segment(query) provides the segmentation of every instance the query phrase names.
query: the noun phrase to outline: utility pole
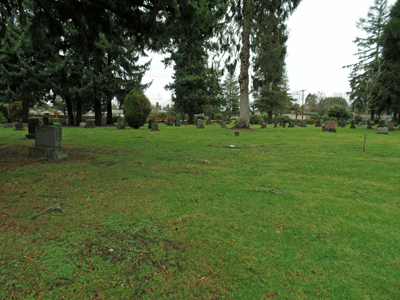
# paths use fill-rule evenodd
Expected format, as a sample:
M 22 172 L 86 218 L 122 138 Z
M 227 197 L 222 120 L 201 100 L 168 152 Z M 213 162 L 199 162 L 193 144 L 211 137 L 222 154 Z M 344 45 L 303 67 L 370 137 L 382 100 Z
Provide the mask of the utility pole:
M 301 90 L 302 94 L 302 119 L 303 121 L 303 117 L 304 103 L 304 91 L 307 91 L 305 90 Z

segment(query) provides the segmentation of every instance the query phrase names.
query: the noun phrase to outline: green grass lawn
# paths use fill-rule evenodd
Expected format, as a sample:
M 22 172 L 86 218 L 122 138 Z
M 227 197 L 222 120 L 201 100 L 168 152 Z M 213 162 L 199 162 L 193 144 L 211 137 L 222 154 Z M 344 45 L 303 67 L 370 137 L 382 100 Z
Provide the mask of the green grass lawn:
M 201 130 L 193 126 L 169 127 L 159 124 L 160 132 L 151 132 L 147 128 L 118 130 L 113 127 L 99 127 L 92 129 L 63 127 L 63 146 L 69 150 L 69 161 L 54 162 L 28 157 L 28 147 L 33 146 L 35 141 L 23 139 L 27 133 L 0 127 L 0 299 L 400 299 L 400 214 L 399 169 L 400 130 L 386 135 L 376 135 L 376 128 L 368 131 L 367 152 L 362 152 L 364 129 L 337 128 L 337 133 L 323 133 L 320 127 L 275 128 L 269 124 L 267 130 L 260 130 L 259 124 L 235 137 L 233 132 L 212 124 Z

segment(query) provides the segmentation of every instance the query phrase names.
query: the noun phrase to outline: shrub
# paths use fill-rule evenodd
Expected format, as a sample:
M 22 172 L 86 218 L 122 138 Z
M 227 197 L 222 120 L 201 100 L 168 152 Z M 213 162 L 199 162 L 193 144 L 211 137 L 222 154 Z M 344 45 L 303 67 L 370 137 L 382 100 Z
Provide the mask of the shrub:
M 266 113 L 262 115 L 262 119 L 266 122 L 268 121 L 268 113 Z
M 288 116 L 287 116 L 281 115 L 283 116 L 278 116 L 277 119 L 278 122 L 287 123 L 289 123 L 291 120 L 292 119 Z
M 250 118 L 250 123 L 253 124 L 258 124 L 260 123 L 260 119 L 259 115 L 251 115 Z
M 196 119 L 203 119 L 204 121 L 205 117 L 206 116 L 199 114 L 201 115 L 197 115 Z
M 317 120 L 313 119 L 309 118 L 311 119 L 305 119 L 307 120 L 306 124 L 312 125 L 316 124 Z
M 49 121 L 54 124 L 55 123 L 60 123 L 61 125 L 60 119 L 58 118 L 50 118 L 50 120 Z
M 164 120 L 167 116 L 167 113 L 165 112 L 161 112 L 157 114 L 157 116 L 160 120 L 161 119 L 162 122 L 164 122 Z
M 4 118 L 9 118 L 8 114 L 8 110 L 7 107 L 3 106 L 5 105 L 0 105 L 0 112 L 3 114 Z
M 350 118 L 352 116 L 350 112 L 346 111 L 345 107 L 337 105 L 334 106 L 328 110 L 327 114 L 331 117 L 334 117 L 339 120 L 346 120 Z
M 22 112 L 22 101 L 17 101 L 10 104 L 9 103 L 8 112 L 9 118 L 13 119 L 14 120 L 20 118 L 21 118 Z
M 357 123 L 359 123 L 363 121 L 362 117 L 360 115 L 356 115 L 354 119 Z
M 143 93 L 133 90 L 125 97 L 124 108 L 124 115 L 127 125 L 135 129 L 137 129 L 145 124 L 146 120 L 149 115 L 151 111 L 151 104 L 147 97 Z
M 224 119 L 223 118 L 223 115 L 221 113 L 217 113 L 216 115 L 215 113 L 214 119 L 219 121 L 220 120 Z
M 316 120 L 320 120 L 320 118 L 319 114 L 314 113 L 314 115 L 313 113 L 310 117 L 310 119 Z
M 2 112 L 0 110 L 0 118 L 4 118 L 4 116 Z

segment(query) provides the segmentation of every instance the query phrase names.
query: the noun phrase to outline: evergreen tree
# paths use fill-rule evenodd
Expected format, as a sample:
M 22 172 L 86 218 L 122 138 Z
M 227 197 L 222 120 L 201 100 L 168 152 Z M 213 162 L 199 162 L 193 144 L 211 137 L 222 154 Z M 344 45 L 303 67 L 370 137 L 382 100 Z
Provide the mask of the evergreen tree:
M 382 99 L 382 93 L 371 91 L 372 98 L 366 100 L 365 95 L 370 93 L 368 89 L 372 88 L 370 84 L 372 77 L 376 81 L 373 89 L 380 89 L 378 82 L 382 79 L 383 51 L 383 40 L 384 26 L 388 23 L 389 13 L 387 4 L 387 0 L 375 0 L 373 5 L 369 9 L 367 18 L 361 18 L 357 23 L 357 27 L 366 33 L 367 37 L 357 37 L 354 42 L 357 46 L 358 50 L 357 54 L 358 58 L 358 63 L 344 67 L 351 68 L 350 79 L 350 85 L 352 90 L 349 94 L 350 100 L 354 101 L 353 105 L 357 106 L 359 109 L 366 110 L 371 112 L 371 119 L 374 119 L 375 108 Z M 380 78 L 374 77 L 378 71 L 380 74 Z M 375 96 L 379 93 L 379 97 Z
M 233 49 L 227 62 L 231 65 L 230 58 L 236 58 L 238 53 L 240 53 L 240 72 L 238 81 L 240 85 L 240 122 L 234 127 L 239 128 L 249 128 L 250 124 L 249 97 L 249 77 L 250 55 L 251 51 L 257 49 L 261 53 L 260 47 L 276 44 L 267 38 L 273 37 L 274 27 L 275 29 L 275 36 L 278 36 L 278 32 L 282 29 L 283 23 L 299 4 L 302 0 L 236 0 L 232 2 L 230 14 L 227 19 L 232 21 L 232 25 L 228 27 L 227 31 L 222 42 L 222 50 Z M 269 46 L 259 58 L 261 63 L 263 59 L 268 58 L 267 52 L 271 50 Z M 235 40 L 234 32 L 240 33 L 240 43 Z M 273 59 L 282 54 L 280 50 L 272 54 Z M 252 41 L 256 47 L 252 48 Z M 233 43 L 236 47 L 230 47 Z M 232 63 L 236 66 L 236 61 Z M 267 62 L 263 64 L 267 67 Z M 255 70 L 256 74 L 259 71 Z
M 383 56 L 385 60 L 385 68 L 387 71 L 384 81 L 390 82 L 385 105 L 393 110 L 393 120 L 399 120 L 400 106 L 400 37 L 399 33 L 400 27 L 400 1 L 397 1 L 395 5 L 392 8 L 390 14 L 390 19 L 384 30 L 384 43 Z
M 223 96 L 224 96 L 226 102 L 225 111 L 229 118 L 232 116 L 235 116 L 239 114 L 240 87 L 234 70 L 232 69 L 228 69 L 228 73 L 222 85 Z
M 172 91 L 172 99 L 176 108 L 182 115 L 187 114 L 189 124 L 194 123 L 194 115 L 202 112 L 205 105 L 210 103 L 210 92 L 212 77 L 207 67 L 208 55 L 207 50 L 209 45 L 208 41 L 223 15 L 226 7 L 217 0 L 200 2 L 196 1 L 177 0 L 177 6 L 181 15 L 176 19 L 167 19 L 166 26 L 168 30 L 171 43 L 167 50 L 170 56 L 163 61 L 167 65 L 174 63 L 173 83 L 168 84 L 166 88 Z

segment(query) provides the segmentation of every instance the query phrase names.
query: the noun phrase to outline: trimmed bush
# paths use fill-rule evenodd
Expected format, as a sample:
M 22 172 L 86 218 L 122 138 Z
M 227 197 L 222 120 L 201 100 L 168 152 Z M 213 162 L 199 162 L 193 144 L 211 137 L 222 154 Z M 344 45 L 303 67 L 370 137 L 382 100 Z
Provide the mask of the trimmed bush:
M 145 124 L 148 117 L 151 111 L 151 104 L 147 97 L 143 93 L 133 90 L 125 97 L 124 108 L 124 115 L 126 124 L 132 128 L 137 129 Z
M 320 118 L 319 114 L 314 113 L 314 115 L 313 113 L 310 117 L 310 119 L 316 120 L 320 120 Z
M 221 113 L 217 113 L 216 115 L 215 113 L 214 119 L 219 121 L 223 119 L 223 115 Z
M 259 115 L 251 115 L 250 118 L 250 123 L 253 124 L 258 124 L 260 123 L 260 119 Z
M 200 119 L 204 120 L 205 118 L 205 116 L 200 114 L 200 115 L 197 116 L 196 119 Z
M 22 101 L 17 101 L 10 104 L 9 103 L 8 112 L 9 118 L 13 119 L 14 120 L 20 118 L 21 118 L 22 114 Z
M 306 123 L 307 122 L 306 124 L 312 125 L 316 124 L 317 121 L 314 119 L 310 119 L 312 118 L 308 119 L 307 119 Z
M 161 112 L 157 114 L 157 118 L 161 119 L 161 122 L 165 122 L 164 121 L 167 116 L 167 113 L 165 112 Z
M 287 123 L 289 123 L 292 119 L 288 116 L 281 115 L 283 116 L 279 116 L 276 118 L 278 122 Z

